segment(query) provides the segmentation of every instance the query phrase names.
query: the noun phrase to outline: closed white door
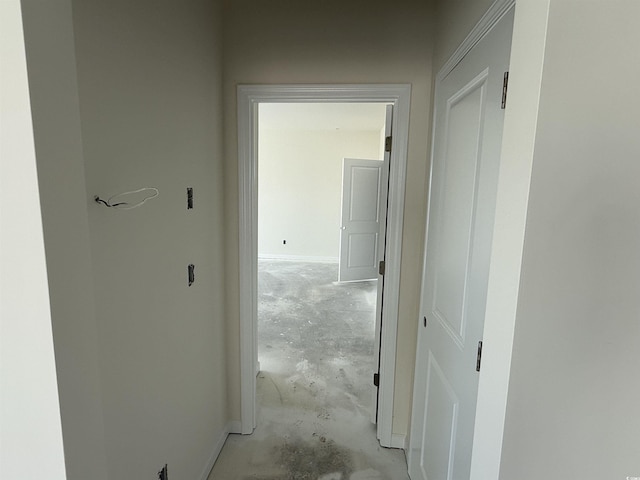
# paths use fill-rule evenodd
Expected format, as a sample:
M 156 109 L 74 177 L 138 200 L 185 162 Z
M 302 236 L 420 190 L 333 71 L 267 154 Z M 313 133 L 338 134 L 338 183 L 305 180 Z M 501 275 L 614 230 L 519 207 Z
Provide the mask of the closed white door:
M 378 247 L 380 240 L 381 211 L 380 200 L 383 188 L 383 161 L 345 158 L 343 162 L 342 203 L 339 268 L 339 282 L 370 280 L 377 278 L 378 271 L 377 267 Z
M 409 473 L 413 480 L 469 480 L 479 374 L 479 344 L 482 340 L 492 234 L 494 218 L 504 111 L 501 107 L 504 74 L 508 69 L 513 19 L 513 8 L 467 55 L 455 69 L 436 85 L 434 143 L 421 311 L 416 363 L 409 457 Z

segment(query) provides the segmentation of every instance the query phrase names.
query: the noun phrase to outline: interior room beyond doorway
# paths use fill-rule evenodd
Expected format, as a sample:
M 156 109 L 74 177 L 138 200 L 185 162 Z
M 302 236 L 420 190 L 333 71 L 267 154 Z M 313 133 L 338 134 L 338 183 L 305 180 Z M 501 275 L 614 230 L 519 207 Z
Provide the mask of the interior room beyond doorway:
M 288 260 L 337 263 L 340 253 L 341 212 L 343 165 L 344 159 L 357 159 L 382 161 L 384 152 L 385 103 L 263 103 L 259 107 L 258 162 L 258 231 L 258 255 L 263 258 L 282 258 Z
M 344 364 L 353 364 L 356 354 L 354 349 L 337 348 L 333 338 L 318 336 L 318 327 L 331 325 L 332 330 L 344 328 L 342 339 L 364 343 L 365 361 L 354 362 L 369 370 L 361 379 L 370 379 L 377 368 L 373 345 L 374 340 L 377 276 L 373 274 L 364 288 L 359 281 L 351 290 L 358 293 L 370 292 L 368 305 L 359 307 L 358 316 L 365 318 L 361 326 L 347 325 L 349 310 L 357 310 L 346 285 L 335 285 L 343 268 L 341 257 L 342 242 L 345 181 L 353 183 L 344 170 L 349 158 L 366 159 L 381 166 L 384 154 L 385 103 L 265 103 L 260 105 L 258 135 L 258 357 L 262 371 L 284 370 L 291 374 L 310 369 L 332 375 L 324 366 L 342 356 Z M 373 386 L 367 387 L 368 381 L 361 381 L 357 404 L 374 418 Z M 325 356 L 313 354 L 322 340 L 329 342 Z M 318 379 L 327 386 L 326 379 Z M 363 329 L 372 335 L 362 334 Z

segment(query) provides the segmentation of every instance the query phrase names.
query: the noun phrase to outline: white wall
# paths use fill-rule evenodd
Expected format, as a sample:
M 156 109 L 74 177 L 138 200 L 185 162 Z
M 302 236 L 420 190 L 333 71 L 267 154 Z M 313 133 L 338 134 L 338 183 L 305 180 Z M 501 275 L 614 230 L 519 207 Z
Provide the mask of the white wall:
M 380 159 L 378 131 L 317 130 L 270 130 L 268 124 L 261 123 L 259 138 L 259 219 L 258 254 L 265 256 L 288 256 L 338 260 L 341 218 L 342 168 L 343 158 Z
M 106 444 L 110 478 L 129 479 L 153 478 L 166 462 L 172 478 L 199 479 L 224 437 L 227 426 L 226 358 L 225 341 L 222 186 L 221 23 L 219 1 L 199 0 L 172 2 L 109 0 L 77 0 L 73 6 L 88 207 L 102 377 Z M 104 197 L 145 186 L 157 187 L 161 195 L 132 211 L 109 209 L 90 201 L 94 194 Z M 194 187 L 195 209 L 186 210 L 186 187 Z M 187 287 L 187 264 L 195 263 L 195 284 Z
M 110 1 L 74 1 L 73 14 L 68 1 L 24 1 L 26 38 L 49 277 L 68 479 L 125 479 L 154 478 L 166 462 L 174 477 L 203 479 L 228 429 L 225 354 L 222 193 L 221 21 L 218 2 L 200 1 L 173 3 Z M 138 210 L 114 211 L 93 203 L 93 195 L 107 196 L 142 186 L 158 186 L 161 195 Z M 195 210 L 186 212 L 186 186 L 195 187 Z M 191 262 L 196 264 L 196 284 L 187 288 L 187 266 Z
M 320 2 L 234 0 L 225 2 L 224 43 L 225 148 L 225 197 L 228 301 L 227 305 L 229 360 L 230 415 L 239 420 L 240 412 L 238 253 L 238 187 L 236 86 L 240 84 L 305 83 L 411 83 L 412 90 L 402 258 L 393 432 L 400 435 L 406 434 L 409 420 L 419 300 L 420 272 L 426 210 L 426 184 L 428 168 L 428 137 L 430 129 L 432 26 L 431 3 L 418 0 L 399 0 L 391 4 L 382 1 L 350 2 L 335 0 Z
M 22 479 L 41 478 L 43 470 L 50 480 L 66 480 L 62 435 L 54 354 L 44 245 L 37 179 L 20 2 L 16 0 L 1 0 L 0 5 L 0 63 L 2 80 L 0 94 L 0 370 L 0 477 L 4 479 Z
M 522 267 L 501 474 L 499 478 L 524 480 L 545 478 L 618 479 L 640 476 L 640 414 L 640 357 L 638 353 L 640 300 L 637 293 L 640 285 L 640 175 L 639 98 L 637 92 L 640 64 L 631 53 L 640 40 L 637 20 L 640 16 L 640 4 L 633 0 L 593 1 L 551 0 Z
M 437 72 L 451 56 L 481 18 L 494 2 L 494 0 L 436 0 L 435 12 L 437 19 L 435 23 L 435 43 L 433 59 L 434 70 Z
M 86 195 L 77 85 L 71 5 L 70 0 L 27 0 L 22 3 L 29 84 L 49 286 L 49 290 L 67 475 L 70 480 L 90 478 L 100 480 L 108 478 L 103 423 L 101 373 L 99 362 L 98 332 L 96 320 Z

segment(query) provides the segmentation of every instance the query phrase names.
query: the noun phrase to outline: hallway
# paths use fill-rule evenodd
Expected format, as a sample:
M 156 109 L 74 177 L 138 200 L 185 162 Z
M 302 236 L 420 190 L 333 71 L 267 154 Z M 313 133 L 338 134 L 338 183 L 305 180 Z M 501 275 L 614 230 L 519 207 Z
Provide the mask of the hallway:
M 297 479 L 330 480 L 408 480 L 404 451 L 382 448 L 375 437 L 375 427 L 370 421 L 372 394 L 371 378 L 374 370 L 373 352 L 376 281 L 336 285 L 337 264 L 303 263 L 269 260 L 260 260 L 259 265 L 259 356 L 261 371 L 257 378 L 258 400 L 258 426 L 252 436 L 230 435 L 208 480 L 292 480 Z

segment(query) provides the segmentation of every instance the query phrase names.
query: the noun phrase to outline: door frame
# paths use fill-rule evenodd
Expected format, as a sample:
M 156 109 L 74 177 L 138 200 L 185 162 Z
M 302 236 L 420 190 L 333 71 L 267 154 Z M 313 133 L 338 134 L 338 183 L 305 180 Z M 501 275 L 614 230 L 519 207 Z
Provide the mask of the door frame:
M 241 416 L 240 433 L 251 434 L 256 426 L 256 377 L 258 368 L 257 349 L 257 276 L 258 186 L 258 107 L 260 103 L 388 103 L 394 106 L 392 123 L 393 141 L 390 162 L 387 220 L 387 242 L 385 252 L 385 299 L 382 310 L 380 365 L 377 435 L 381 445 L 387 447 L 404 448 L 404 437 L 392 435 L 396 352 L 405 189 L 406 177 L 411 86 L 407 84 L 343 84 L 337 85 L 241 85 L 237 86 L 239 195 L 239 251 Z

